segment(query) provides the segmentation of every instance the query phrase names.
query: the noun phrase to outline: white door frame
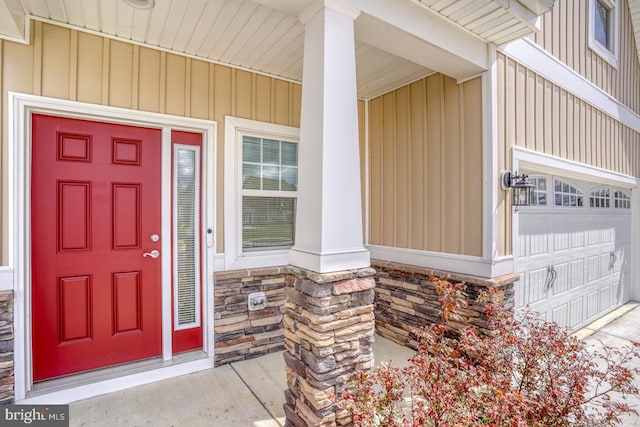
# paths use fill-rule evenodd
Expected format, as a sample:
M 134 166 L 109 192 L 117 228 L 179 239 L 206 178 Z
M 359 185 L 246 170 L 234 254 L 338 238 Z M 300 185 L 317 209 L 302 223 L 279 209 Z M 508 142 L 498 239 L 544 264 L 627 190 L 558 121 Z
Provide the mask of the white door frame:
M 203 369 L 213 367 L 213 280 L 215 249 L 215 158 L 216 122 L 77 102 L 10 92 L 8 98 L 8 126 L 9 250 L 10 267 L 14 269 L 13 281 L 14 299 L 14 374 L 16 402 L 33 403 L 63 403 Z M 203 246 L 203 285 L 203 349 L 207 357 L 196 361 L 159 368 L 152 371 L 104 381 L 35 397 L 26 397 L 32 387 L 31 320 L 31 233 L 30 227 L 31 209 L 30 202 L 31 180 L 31 116 L 34 112 L 59 116 L 160 129 L 162 136 L 162 174 L 161 183 L 162 235 L 167 236 L 162 242 L 161 251 L 165 254 L 171 254 L 171 172 L 171 141 L 171 130 L 180 130 L 203 133 L 202 189 L 203 221 L 201 240 Z M 171 271 L 171 256 L 164 256 L 162 260 L 162 354 L 164 361 L 172 360 Z

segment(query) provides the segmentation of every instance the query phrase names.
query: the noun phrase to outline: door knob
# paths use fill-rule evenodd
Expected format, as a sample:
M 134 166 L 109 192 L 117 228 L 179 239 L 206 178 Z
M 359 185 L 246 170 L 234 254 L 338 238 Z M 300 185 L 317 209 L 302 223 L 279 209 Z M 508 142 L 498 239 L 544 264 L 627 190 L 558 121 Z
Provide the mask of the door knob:
M 144 253 L 143 256 L 144 257 L 158 258 L 160 256 L 160 252 L 157 250 L 153 250 L 150 252 Z

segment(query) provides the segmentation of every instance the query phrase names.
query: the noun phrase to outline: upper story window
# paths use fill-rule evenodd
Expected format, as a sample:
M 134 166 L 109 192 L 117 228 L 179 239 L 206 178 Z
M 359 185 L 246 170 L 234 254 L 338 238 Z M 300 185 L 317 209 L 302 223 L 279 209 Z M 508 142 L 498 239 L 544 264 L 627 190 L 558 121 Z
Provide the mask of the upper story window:
M 555 206 L 570 207 L 583 207 L 583 193 L 575 187 L 565 182 L 556 179 L 554 182 L 554 190 Z
M 590 6 L 589 44 L 591 49 L 613 66 L 617 68 L 618 56 L 618 34 L 619 30 L 618 21 L 618 13 L 617 0 L 589 0 Z
M 296 203 L 298 191 L 298 149 L 299 129 L 291 127 L 227 116 L 225 120 L 224 216 L 224 250 L 226 270 L 284 265 L 288 263 L 288 249 L 294 244 Z

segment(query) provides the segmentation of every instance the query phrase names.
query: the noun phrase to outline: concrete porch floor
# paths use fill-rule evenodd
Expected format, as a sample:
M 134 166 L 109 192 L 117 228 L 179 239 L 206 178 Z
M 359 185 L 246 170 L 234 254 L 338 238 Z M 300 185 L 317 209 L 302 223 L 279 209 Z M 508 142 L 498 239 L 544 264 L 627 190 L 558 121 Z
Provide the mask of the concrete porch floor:
M 283 406 L 286 383 L 283 355 L 279 352 L 257 358 L 120 391 L 72 403 L 70 407 L 70 425 L 90 427 L 164 426 L 185 427 L 211 426 L 218 427 L 228 426 L 271 427 L 283 426 L 285 421 Z M 630 340 L 640 341 L 640 303 L 627 304 L 577 332 L 577 336 L 597 346 L 600 341 L 608 345 L 619 345 Z M 377 335 L 373 350 L 377 363 L 391 360 L 394 366 L 403 366 L 414 351 Z M 640 426 L 640 417 L 627 417 L 622 426 Z M 640 400 L 633 400 L 633 404 L 640 410 Z M 640 386 L 640 377 L 635 380 Z

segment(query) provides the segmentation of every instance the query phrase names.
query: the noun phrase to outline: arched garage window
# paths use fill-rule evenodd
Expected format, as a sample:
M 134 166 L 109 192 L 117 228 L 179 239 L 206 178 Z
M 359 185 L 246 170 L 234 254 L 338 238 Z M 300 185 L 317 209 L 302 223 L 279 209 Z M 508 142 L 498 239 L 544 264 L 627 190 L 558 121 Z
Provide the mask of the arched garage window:
M 554 192 L 555 206 L 570 207 L 583 207 L 583 193 L 572 185 L 559 179 L 554 179 Z
M 631 201 L 630 196 L 626 194 L 623 190 L 619 189 L 615 189 L 614 192 L 614 207 L 620 209 L 630 209 L 631 207 Z
M 591 191 L 589 196 L 590 204 L 591 208 L 610 208 L 610 187 L 600 187 Z

